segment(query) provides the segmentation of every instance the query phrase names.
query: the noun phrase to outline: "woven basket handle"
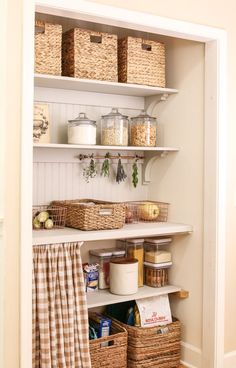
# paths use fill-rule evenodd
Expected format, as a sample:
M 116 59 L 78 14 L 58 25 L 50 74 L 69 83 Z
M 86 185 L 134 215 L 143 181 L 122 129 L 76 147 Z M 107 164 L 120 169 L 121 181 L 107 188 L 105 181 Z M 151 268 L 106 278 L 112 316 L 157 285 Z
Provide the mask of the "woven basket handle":
M 102 35 L 92 35 L 91 33 L 90 38 L 90 42 L 93 43 L 101 44 L 102 42 Z
M 112 216 L 113 214 L 113 208 L 104 207 L 100 207 L 98 211 L 99 215 L 102 216 Z
M 149 52 L 152 51 L 152 45 L 148 44 L 149 43 L 142 42 L 141 45 L 142 50 Z
M 36 19 L 35 24 L 35 34 L 44 33 L 45 33 L 45 23 L 41 21 L 37 21 Z

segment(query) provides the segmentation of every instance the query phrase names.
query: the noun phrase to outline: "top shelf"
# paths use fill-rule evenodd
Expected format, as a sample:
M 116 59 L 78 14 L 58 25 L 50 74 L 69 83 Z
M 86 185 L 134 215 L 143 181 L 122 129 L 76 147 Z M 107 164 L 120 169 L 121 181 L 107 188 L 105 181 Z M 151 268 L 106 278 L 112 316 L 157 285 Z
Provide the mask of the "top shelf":
M 174 89 L 132 84 L 113 82 L 94 80 L 74 78 L 70 77 L 58 76 L 47 75 L 35 74 L 35 86 L 38 87 L 52 88 L 70 90 L 75 90 L 87 92 L 94 92 L 108 94 L 135 96 L 144 97 L 158 95 L 165 95 L 174 94 L 178 93 L 178 90 Z

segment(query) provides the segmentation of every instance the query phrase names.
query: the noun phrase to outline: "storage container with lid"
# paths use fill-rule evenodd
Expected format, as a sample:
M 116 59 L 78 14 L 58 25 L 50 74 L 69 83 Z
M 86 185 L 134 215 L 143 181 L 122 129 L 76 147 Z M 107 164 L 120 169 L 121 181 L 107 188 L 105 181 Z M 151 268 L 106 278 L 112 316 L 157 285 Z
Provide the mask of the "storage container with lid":
M 128 117 L 118 112 L 118 109 L 114 108 L 113 107 L 111 111 L 109 114 L 102 116 L 101 123 L 101 144 L 107 146 L 127 146 L 128 144 Z
M 89 251 L 90 255 L 90 262 L 93 263 L 98 263 L 99 265 L 99 289 L 105 289 L 109 288 L 109 283 L 110 265 L 110 261 L 112 258 L 124 257 L 125 253 L 125 249 L 124 251 L 114 248 L 110 248 L 108 249 L 99 249 L 91 250 Z
M 146 147 L 151 146 L 156 146 L 157 142 L 157 119 L 148 115 L 145 110 L 142 110 L 140 114 L 136 117 L 131 118 L 130 129 L 130 145 L 133 146 L 142 146 Z
M 172 262 L 161 263 L 159 264 L 155 264 L 147 262 L 144 262 L 144 266 L 145 284 L 152 287 L 162 287 L 167 285 L 168 283 L 168 269 L 172 264 Z
M 133 258 L 112 258 L 110 264 L 110 292 L 114 294 L 121 295 L 129 295 L 137 293 L 138 289 L 138 260 Z
M 71 144 L 76 144 L 95 145 L 96 143 L 96 122 L 88 118 L 85 113 L 81 112 L 77 118 L 73 120 L 69 120 L 68 123 L 68 143 Z
M 144 239 L 140 239 L 136 238 L 138 239 L 127 239 L 126 242 L 126 257 L 129 258 L 134 258 L 138 260 L 138 285 L 139 287 L 143 286 L 143 269 L 144 249 L 143 247 Z

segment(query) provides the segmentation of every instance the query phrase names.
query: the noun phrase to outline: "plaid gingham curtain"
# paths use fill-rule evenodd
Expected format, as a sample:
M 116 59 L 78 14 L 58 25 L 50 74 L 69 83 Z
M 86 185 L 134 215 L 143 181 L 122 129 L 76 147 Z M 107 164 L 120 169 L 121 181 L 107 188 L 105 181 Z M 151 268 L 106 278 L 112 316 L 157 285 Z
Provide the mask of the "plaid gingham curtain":
M 80 248 L 78 243 L 65 243 L 61 244 L 33 246 L 33 361 L 32 368 L 91 368 L 89 351 L 88 328 L 88 318 L 80 252 Z

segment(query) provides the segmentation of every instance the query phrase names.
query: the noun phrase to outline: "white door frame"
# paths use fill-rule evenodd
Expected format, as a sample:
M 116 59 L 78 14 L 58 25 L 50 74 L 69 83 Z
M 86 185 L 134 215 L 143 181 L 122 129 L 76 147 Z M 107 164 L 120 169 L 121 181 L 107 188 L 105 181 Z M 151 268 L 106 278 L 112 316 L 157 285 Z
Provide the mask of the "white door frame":
M 136 28 L 145 31 L 197 41 L 205 42 L 205 168 L 204 221 L 203 300 L 203 333 L 202 368 L 222 368 L 224 359 L 224 292 L 225 226 L 225 192 L 226 172 L 225 168 L 226 142 L 226 47 L 226 32 L 219 29 L 128 10 L 89 2 L 81 0 L 38 0 L 36 9 L 49 13 L 88 20 L 100 23 L 122 26 L 126 28 Z M 32 318 L 31 307 L 32 296 L 31 292 L 32 249 L 31 222 L 32 192 L 32 119 L 34 46 L 33 42 L 34 26 L 34 2 L 30 0 L 24 0 L 23 17 L 23 57 L 22 92 L 22 131 L 21 170 L 21 326 L 21 368 L 31 368 L 31 350 L 32 346 L 31 323 Z

